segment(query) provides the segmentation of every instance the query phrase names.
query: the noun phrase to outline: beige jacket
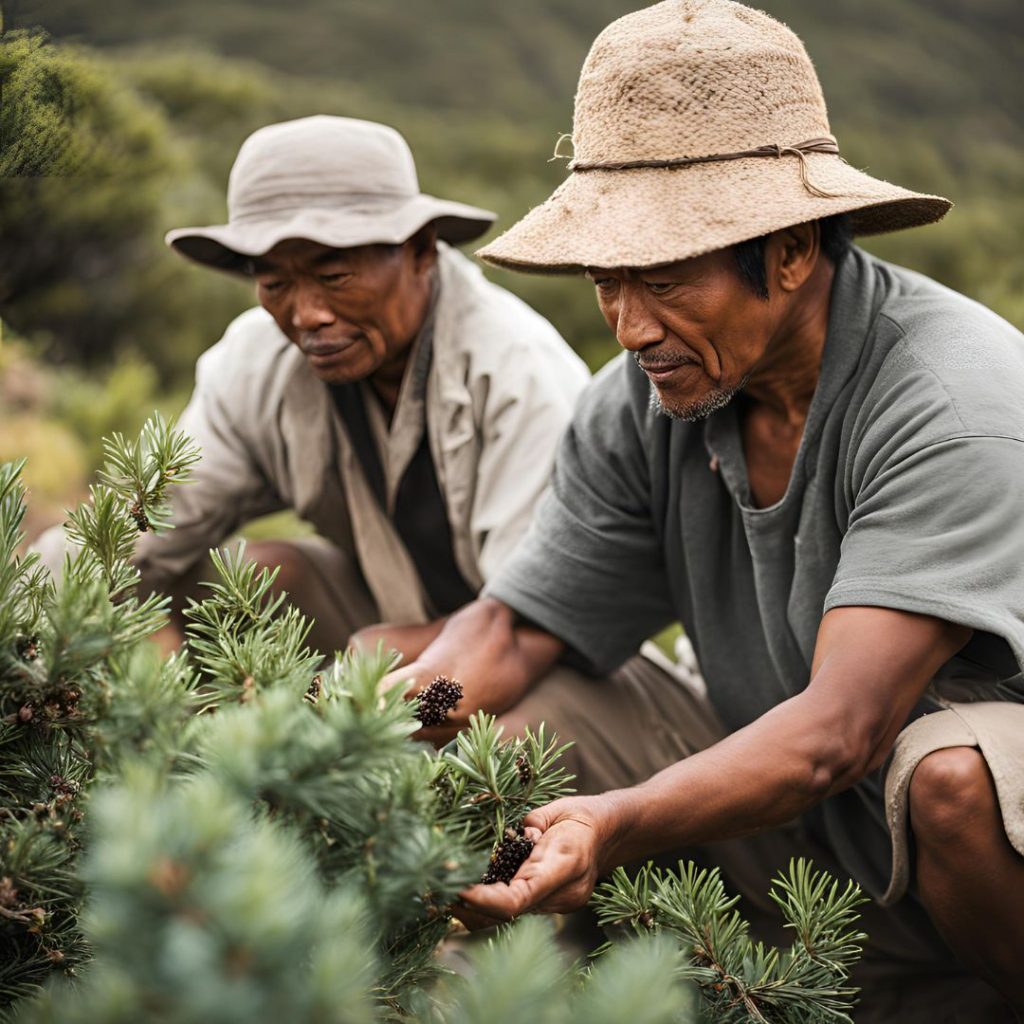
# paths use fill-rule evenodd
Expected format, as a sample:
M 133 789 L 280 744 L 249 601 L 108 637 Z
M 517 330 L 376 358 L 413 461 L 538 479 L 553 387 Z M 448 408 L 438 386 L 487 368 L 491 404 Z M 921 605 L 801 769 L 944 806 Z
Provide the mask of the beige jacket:
M 281 509 L 293 509 L 322 535 L 357 560 L 384 621 L 418 622 L 427 619 L 427 606 L 414 566 L 398 535 L 377 504 L 327 390 L 265 310 L 256 307 L 239 316 L 198 362 L 195 391 L 178 424 L 199 443 L 204 455 L 191 484 L 173 489 L 173 531 L 141 538 L 136 559 L 146 588 L 161 589 L 249 519 Z M 495 571 L 527 528 L 534 504 L 548 481 L 559 437 L 590 374 L 549 323 L 513 295 L 487 281 L 477 267 L 457 251 L 442 245 L 432 360 L 425 395 L 430 447 L 448 514 L 457 564 L 470 585 L 479 588 Z M 391 431 L 409 421 L 400 399 Z M 391 437 L 392 449 L 408 447 L 410 438 Z

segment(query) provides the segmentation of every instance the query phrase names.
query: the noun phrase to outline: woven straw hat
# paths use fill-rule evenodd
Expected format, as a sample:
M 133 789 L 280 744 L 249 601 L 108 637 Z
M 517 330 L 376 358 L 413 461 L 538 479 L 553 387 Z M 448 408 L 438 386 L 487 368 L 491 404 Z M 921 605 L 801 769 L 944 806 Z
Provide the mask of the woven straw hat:
M 339 249 L 376 243 L 402 244 L 426 224 L 435 221 L 439 238 L 456 244 L 476 238 L 487 230 L 496 216 L 489 211 L 420 193 L 414 160 L 405 139 L 394 128 L 371 122 L 323 114 L 263 127 L 246 138 L 230 172 L 228 191 L 229 222 L 224 225 L 173 230 L 166 235 L 166 242 L 177 251 L 200 264 L 242 274 L 248 258 L 263 255 L 284 239 L 306 239 Z
M 844 162 L 830 131 L 823 96 L 810 58 L 795 33 L 765 14 L 729 0 L 668 0 L 615 21 L 598 36 L 583 66 L 576 96 L 571 174 L 546 202 L 478 253 L 485 261 L 508 268 L 538 272 L 577 272 L 587 267 L 646 267 L 673 262 L 716 250 L 792 225 L 840 213 L 849 213 L 854 234 L 879 233 L 938 221 L 953 204 L 944 198 L 914 193 L 864 174 Z

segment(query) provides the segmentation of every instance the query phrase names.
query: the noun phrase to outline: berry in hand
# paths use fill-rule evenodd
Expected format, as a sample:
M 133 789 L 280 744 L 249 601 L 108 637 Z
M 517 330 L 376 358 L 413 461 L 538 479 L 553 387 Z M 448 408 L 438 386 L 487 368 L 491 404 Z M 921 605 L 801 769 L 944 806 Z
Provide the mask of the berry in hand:
M 463 695 L 463 688 L 458 682 L 439 675 L 421 692 L 415 715 L 424 727 L 441 726 L 447 719 L 448 715 L 456 706 Z
M 534 846 L 534 842 L 525 837 L 523 827 L 514 828 L 506 828 L 502 841 L 496 845 L 491 857 L 489 865 L 481 880 L 482 884 L 492 884 L 498 882 L 510 883 L 519 868 L 529 856 Z

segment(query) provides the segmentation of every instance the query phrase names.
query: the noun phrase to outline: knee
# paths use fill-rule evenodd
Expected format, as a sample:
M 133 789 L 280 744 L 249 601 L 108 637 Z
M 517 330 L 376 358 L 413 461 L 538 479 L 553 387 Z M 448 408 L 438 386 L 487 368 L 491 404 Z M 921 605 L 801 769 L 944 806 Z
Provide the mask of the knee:
M 976 826 L 978 818 L 995 805 L 993 784 L 984 758 L 977 749 L 969 747 L 953 747 L 932 752 L 919 762 L 911 780 L 909 795 L 911 825 L 917 842 L 929 845 L 953 843 Z
M 257 569 L 279 570 L 273 587 L 274 593 L 287 592 L 292 595 L 299 589 L 306 574 L 301 556 L 294 546 L 284 541 L 265 540 L 248 542 L 246 546 L 246 557 L 257 565 Z

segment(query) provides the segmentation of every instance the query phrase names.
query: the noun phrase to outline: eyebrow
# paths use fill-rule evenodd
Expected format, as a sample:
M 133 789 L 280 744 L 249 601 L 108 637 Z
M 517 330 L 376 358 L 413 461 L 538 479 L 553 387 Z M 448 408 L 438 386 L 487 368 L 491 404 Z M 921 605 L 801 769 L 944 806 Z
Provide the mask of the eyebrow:
M 350 261 L 352 256 L 346 255 L 346 250 L 339 248 L 332 248 L 314 258 L 313 263 L 318 266 L 337 261 Z
M 340 260 L 349 260 L 345 250 L 340 248 L 332 248 L 316 256 L 312 261 L 315 266 L 320 266 Z M 251 262 L 252 272 L 256 274 L 265 273 L 277 273 L 282 269 L 280 265 L 263 258 L 252 258 Z

